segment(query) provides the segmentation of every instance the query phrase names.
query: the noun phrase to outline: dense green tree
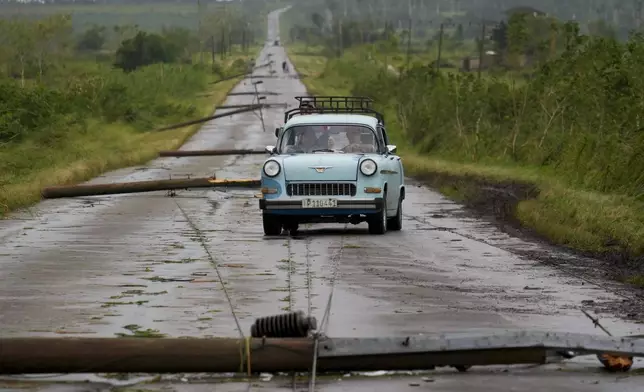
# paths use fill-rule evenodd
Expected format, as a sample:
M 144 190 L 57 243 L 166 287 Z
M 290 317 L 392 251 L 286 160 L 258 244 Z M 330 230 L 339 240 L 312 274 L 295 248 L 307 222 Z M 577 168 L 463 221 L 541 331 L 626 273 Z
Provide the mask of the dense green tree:
M 83 33 L 80 37 L 77 44 L 77 49 L 81 51 L 96 51 L 101 50 L 106 42 L 106 26 L 98 26 L 94 25 Z
M 116 53 L 116 59 L 115 66 L 129 72 L 143 66 L 158 63 L 170 63 L 176 61 L 180 53 L 180 49 L 177 43 L 163 38 L 163 36 L 153 33 L 140 32 L 133 38 L 123 41 Z

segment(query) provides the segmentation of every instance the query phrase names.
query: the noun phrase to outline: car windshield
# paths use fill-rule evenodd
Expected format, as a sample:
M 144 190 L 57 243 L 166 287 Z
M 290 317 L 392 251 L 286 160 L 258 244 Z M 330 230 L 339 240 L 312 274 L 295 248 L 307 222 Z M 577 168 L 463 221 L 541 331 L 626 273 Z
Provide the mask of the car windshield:
M 283 133 L 278 149 L 279 153 L 288 154 L 302 154 L 323 152 L 332 153 L 373 153 L 378 151 L 378 144 L 373 130 L 365 126 L 359 125 L 302 125 L 289 128 Z

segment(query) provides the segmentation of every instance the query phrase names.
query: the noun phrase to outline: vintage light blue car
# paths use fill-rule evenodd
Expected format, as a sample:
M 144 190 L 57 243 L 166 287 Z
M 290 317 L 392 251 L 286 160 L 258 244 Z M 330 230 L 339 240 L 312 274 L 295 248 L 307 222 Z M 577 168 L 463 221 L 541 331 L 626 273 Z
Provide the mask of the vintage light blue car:
M 405 190 L 403 166 L 399 156 L 395 155 L 396 147 L 389 144 L 383 116 L 371 108 L 371 99 L 361 97 L 314 97 L 296 97 L 300 102 L 299 107 L 286 112 L 283 127 L 276 129 L 277 146 L 267 146 L 266 150 L 271 155 L 264 163 L 261 171 L 262 195 L 259 205 L 263 215 L 263 226 L 265 235 L 280 235 L 283 229 L 295 233 L 301 223 L 317 223 L 330 222 L 358 224 L 366 220 L 371 234 L 383 234 L 388 230 L 402 230 L 402 204 L 405 197 Z

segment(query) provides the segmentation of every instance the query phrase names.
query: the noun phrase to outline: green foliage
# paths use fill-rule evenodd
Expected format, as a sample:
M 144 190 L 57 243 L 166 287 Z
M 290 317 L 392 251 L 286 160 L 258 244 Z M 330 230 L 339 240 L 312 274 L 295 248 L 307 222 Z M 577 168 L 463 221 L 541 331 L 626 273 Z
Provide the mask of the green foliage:
M 106 26 L 97 26 L 95 25 L 80 35 L 77 45 L 77 49 L 80 51 L 97 51 L 103 48 L 103 47 L 106 42 Z
M 138 32 L 134 38 L 123 41 L 116 53 L 116 59 L 115 66 L 127 72 L 132 71 L 142 66 L 158 63 L 171 63 L 175 61 L 179 54 L 180 48 L 171 41 L 165 39 L 161 35 L 152 33 Z
M 52 14 L 42 18 L 16 17 L 0 20 L 0 147 L 28 141 L 55 145 L 69 127 L 84 127 L 87 119 L 104 121 L 109 123 L 124 122 L 140 129 L 150 128 L 159 122 L 185 118 L 194 114 L 193 105 L 179 104 L 205 88 L 208 75 L 205 67 L 192 65 L 200 49 L 200 36 L 216 31 L 222 32 L 226 37 L 217 48 L 208 48 L 222 54 L 230 53 L 233 45 L 240 45 L 246 50 L 251 40 L 244 28 L 252 19 L 246 19 L 247 5 L 230 5 L 216 15 L 204 13 L 203 19 L 209 23 L 199 32 L 177 27 L 163 27 L 159 33 L 141 31 L 137 25 L 110 26 L 93 25 L 75 37 L 72 26 L 72 16 L 68 14 Z M 222 77 L 241 72 L 248 64 L 239 58 L 234 64 L 212 64 L 212 70 Z M 200 62 L 212 58 L 201 55 Z M 110 53 L 110 47 L 117 50 Z
M 53 141 L 69 126 L 84 124 L 84 118 L 101 118 L 108 122 L 128 122 L 142 129 L 151 127 L 160 120 L 182 118 L 194 114 L 194 107 L 175 103 L 178 99 L 189 97 L 204 88 L 207 75 L 202 71 L 166 65 L 145 67 L 128 74 L 102 66 L 94 72 L 69 77 L 59 86 L 47 86 L 39 85 L 22 87 L 11 81 L 0 81 L 0 143 L 16 143 L 29 139 L 48 137 Z
M 41 186 L 66 184 L 88 179 L 106 170 L 143 162 L 155 156 L 159 150 L 178 148 L 198 127 L 190 127 L 162 132 L 149 132 L 158 127 L 200 117 L 210 113 L 213 105 L 219 104 L 236 81 L 230 80 L 209 88 L 208 82 L 237 74 L 246 69 L 256 41 L 265 31 L 266 7 L 272 7 L 283 0 L 210 3 L 204 0 L 198 12 L 195 4 L 113 4 L 109 1 L 104 4 L 8 4 L 0 2 L 0 185 L 0 213 L 38 201 Z M 163 17 L 154 11 L 158 7 L 181 12 L 181 7 L 194 10 L 188 28 L 164 25 Z M 155 23 L 155 31 L 145 31 L 146 23 L 139 24 L 140 19 L 126 17 L 139 14 Z M 84 11 L 99 16 L 94 23 L 79 23 Z M 101 19 L 101 12 L 125 15 L 124 19 Z
M 335 2 L 330 6 L 328 0 L 308 0 L 295 3 L 295 7 L 305 14 L 295 22 L 302 26 L 313 24 L 309 15 L 316 13 L 324 17 L 327 10 L 331 10 L 336 17 L 342 17 L 347 20 L 370 20 L 381 27 L 386 21 L 396 26 L 405 26 L 411 15 L 415 27 L 423 27 L 418 30 L 419 35 L 443 22 L 452 22 L 463 26 L 466 38 L 474 38 L 477 28 L 471 29 L 471 23 L 479 23 L 482 19 L 497 22 L 507 18 L 511 11 L 521 11 L 532 15 L 533 11 L 545 13 L 560 20 L 577 20 L 583 27 L 583 32 L 590 28 L 590 24 L 602 21 L 610 26 L 618 37 L 626 38 L 630 30 L 639 27 L 640 23 L 638 15 L 641 15 L 643 4 L 640 0 L 542 0 L 538 2 L 532 1 L 537 9 L 525 6 L 525 0 L 490 0 L 486 1 L 476 0 L 444 0 L 420 1 L 380 0 L 376 2 L 367 0 L 346 0 Z M 470 34 L 474 29 L 474 35 Z
M 365 62 L 356 67 L 355 58 L 329 61 L 323 77 L 342 77 L 353 82 L 353 94 L 372 96 L 383 109 L 398 114 L 397 121 L 404 126 L 397 130 L 399 139 L 417 147 L 419 152 L 466 162 L 490 162 L 540 167 L 555 172 L 569 182 L 586 189 L 620 193 L 644 198 L 644 135 L 641 131 L 644 111 L 644 79 L 641 72 L 644 59 L 644 38 L 635 35 L 626 44 L 600 37 L 572 38 L 573 45 L 560 57 L 542 66 L 531 79 L 519 83 L 500 78 L 478 78 L 472 74 L 435 73 L 433 68 L 418 66 L 398 77 L 378 64 Z
M 121 25 L 136 25 L 142 30 L 159 33 L 164 27 L 178 27 L 196 31 L 199 25 L 197 21 L 201 18 L 206 31 L 212 25 L 209 20 L 213 14 L 220 14 L 228 10 L 235 10 L 236 14 L 249 23 L 242 25 L 247 28 L 248 36 L 260 41 L 265 33 L 265 17 L 268 10 L 275 9 L 287 4 L 286 0 L 249 0 L 230 2 L 223 2 L 202 0 L 199 8 L 197 2 L 178 2 L 166 0 L 150 2 L 124 2 L 107 0 L 99 3 L 87 2 L 88 3 L 58 1 L 44 4 L 0 1 L 0 19 L 7 17 L 21 16 L 36 19 L 41 19 L 53 14 L 65 13 L 73 15 L 72 20 L 74 29 L 78 31 L 86 30 L 87 26 L 100 25 L 108 26 Z
M 178 49 L 178 60 L 183 63 L 190 63 L 192 60 L 192 54 L 199 51 L 199 39 L 193 32 L 187 29 L 178 27 L 173 27 L 171 28 L 164 28 L 161 34 L 167 45 Z
M 56 67 L 57 63 L 68 55 L 72 40 L 71 20 L 69 15 L 60 14 L 51 16 L 45 19 L 33 21 L 18 18 L 7 20 L 0 20 L 0 36 L 2 40 L 0 47 L 0 76 L 15 76 L 20 77 L 22 83 L 25 84 L 25 79 L 35 77 L 42 78 L 47 69 Z
M 359 46 L 340 58 L 332 58 L 327 41 L 336 41 L 339 36 L 335 30 L 320 31 L 329 23 L 321 23 L 311 3 L 295 11 L 289 18 L 307 11 L 320 36 L 316 43 L 327 47 L 320 53 L 330 59 L 320 79 L 334 86 L 348 85 L 353 94 L 372 96 L 383 110 L 396 116 L 390 119 L 391 130 L 401 143 L 412 145 L 420 153 L 465 162 L 479 162 L 536 167 L 549 172 L 582 189 L 618 193 L 644 199 L 644 138 L 641 131 L 644 111 L 642 64 L 644 60 L 644 38 L 636 34 L 623 43 L 612 39 L 605 30 L 598 36 L 581 35 L 581 25 L 571 22 L 562 23 L 549 16 L 530 13 L 512 13 L 505 24 L 491 32 L 504 65 L 531 71 L 523 78 L 514 78 L 497 71 L 480 79 L 476 73 L 437 71 L 427 63 L 417 65 L 399 75 L 388 66 L 387 60 L 376 60 L 380 54 L 387 53 L 390 59 L 395 59 L 396 47 L 403 50 L 404 34 L 391 33 L 373 45 L 363 42 L 349 43 Z M 379 31 L 375 26 L 368 31 L 369 20 L 364 20 L 356 30 L 374 33 Z M 384 32 L 391 31 L 391 24 L 386 22 Z M 530 56 L 534 61 L 522 64 Z M 461 35 L 457 28 L 453 35 Z
M 204 67 L 181 64 L 192 63 L 195 51 L 199 49 L 198 37 L 191 31 L 179 28 L 162 29 L 161 34 L 142 32 L 131 26 L 117 27 L 111 31 L 124 39 L 116 54 L 102 54 L 108 61 L 100 62 L 75 57 L 72 47 L 82 51 L 96 51 L 102 48 L 109 30 L 102 26 L 93 26 L 80 35 L 75 44 L 69 15 L 53 15 L 41 20 L 18 18 L 0 21 L 0 37 L 4 37 L 4 45 L 0 46 L 0 149 L 8 143 L 15 144 L 27 141 L 35 141 L 49 146 L 58 142 L 69 127 L 84 127 L 87 119 L 99 119 L 107 123 L 124 122 L 140 129 L 150 128 L 160 121 L 169 121 L 194 115 L 194 105 L 178 104 L 205 88 L 208 76 Z M 235 64 L 223 66 L 218 64 L 218 75 L 225 76 L 238 72 L 247 64 L 240 59 Z M 116 57 L 117 70 L 108 64 Z

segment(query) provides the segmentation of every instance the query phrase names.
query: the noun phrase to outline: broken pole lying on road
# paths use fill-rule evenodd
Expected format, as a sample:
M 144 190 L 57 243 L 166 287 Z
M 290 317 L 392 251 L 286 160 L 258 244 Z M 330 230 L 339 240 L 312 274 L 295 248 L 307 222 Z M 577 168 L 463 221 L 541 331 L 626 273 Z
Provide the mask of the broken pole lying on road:
M 234 115 L 253 111 L 261 108 L 263 104 L 255 104 L 253 105 L 247 105 L 239 109 L 227 112 L 215 114 L 211 116 L 185 122 L 156 129 L 157 130 L 153 130 L 157 132 L 176 129 L 192 125 L 206 122 L 212 120 L 220 118 L 228 117 Z M 220 109 L 218 107 L 214 109 Z
M 271 65 L 272 61 L 271 62 L 260 65 L 257 66 L 252 68 L 245 72 L 229 76 L 209 83 L 210 84 L 215 84 L 226 81 L 234 79 L 241 77 L 244 77 L 251 76 L 253 71 L 259 69 L 267 67 Z
M 249 72 L 246 72 L 234 75 L 220 79 L 217 80 L 209 83 L 210 84 L 217 84 L 226 81 L 234 79 L 241 77 L 245 77 L 251 75 L 252 73 L 252 71 L 247 71 Z
M 44 188 L 41 192 L 42 198 L 47 199 L 89 196 L 134 193 L 195 188 L 235 187 L 250 188 L 256 188 L 261 185 L 261 181 L 252 179 L 217 179 L 213 177 L 208 177 L 204 178 L 182 179 L 159 180 L 103 184 L 59 186 Z
M 222 109 L 232 109 L 245 108 L 251 106 L 258 106 L 262 108 L 279 107 L 286 107 L 289 105 L 285 103 L 265 103 L 263 104 L 250 104 L 228 105 L 223 105 L 216 107 L 217 110 Z
M 310 337 L 262 338 L 201 338 L 189 339 L 177 338 L 139 339 L 117 338 L 0 338 L 0 374 L 91 373 L 233 373 L 242 370 L 247 373 L 309 371 L 314 357 L 316 344 L 315 339 Z M 471 366 L 529 364 L 545 364 L 560 352 L 575 352 L 571 356 L 609 353 L 626 357 L 644 357 L 644 338 L 612 337 L 581 334 L 532 331 L 518 331 L 493 334 L 469 334 L 461 333 L 404 337 L 366 338 L 340 338 L 318 337 L 317 370 L 321 372 L 338 371 L 401 370 L 419 370 L 449 365 L 463 371 Z M 620 367 L 611 370 L 629 370 Z M 557 358 L 568 358 L 560 354 Z
M 257 95 L 257 93 L 255 92 L 232 92 L 227 95 L 232 96 L 251 95 Z M 280 93 L 274 92 L 266 92 L 264 91 L 260 93 L 263 95 L 280 95 Z
M 252 150 L 246 149 L 228 150 L 221 149 L 219 150 L 175 150 L 161 151 L 159 154 L 160 157 L 178 157 L 201 156 L 213 156 L 236 155 L 256 155 L 267 154 L 267 152 L 262 150 Z
M 234 92 L 228 93 L 228 96 L 256 96 L 257 94 L 258 93 L 247 91 L 243 92 Z M 261 92 L 262 95 L 266 95 L 275 96 L 280 95 L 280 93 L 274 92 Z M 206 97 L 211 96 L 214 94 L 212 93 L 206 93 L 202 94 L 199 94 L 196 96 L 201 97 Z
M 267 67 L 273 64 L 274 64 L 274 60 L 267 61 L 269 62 L 253 67 L 255 68 L 252 69 L 258 69 Z

